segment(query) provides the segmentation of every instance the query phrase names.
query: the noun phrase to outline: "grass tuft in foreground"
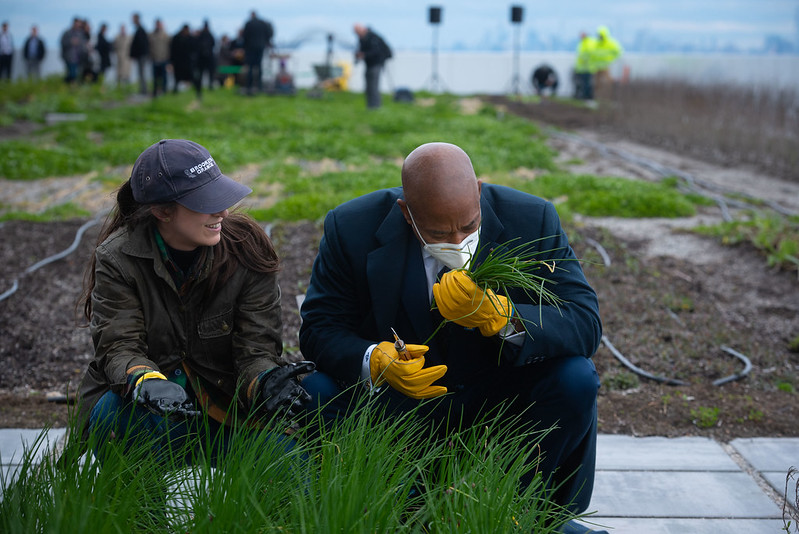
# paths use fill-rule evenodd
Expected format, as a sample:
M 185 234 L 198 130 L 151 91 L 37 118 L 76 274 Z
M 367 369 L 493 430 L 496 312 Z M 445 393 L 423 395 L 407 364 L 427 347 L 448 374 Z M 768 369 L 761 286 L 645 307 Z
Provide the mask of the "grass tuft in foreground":
M 495 414 L 445 440 L 434 440 L 430 430 L 413 417 L 384 418 L 374 404 L 366 402 L 337 424 L 326 428 L 316 417 L 290 440 L 282 431 L 274 433 L 243 430 L 236 434 L 226 458 L 216 466 L 205 456 L 177 446 L 161 463 L 155 463 L 149 444 L 132 445 L 128 451 L 109 445 L 103 468 L 73 440 L 67 442 L 60 461 L 50 456 L 34 462 L 36 451 L 45 446 L 42 438 L 27 452 L 15 479 L 1 480 L 0 532 L 353 532 L 551 532 L 573 515 L 549 502 L 539 474 L 523 492 L 516 481 L 536 465 L 524 461 L 537 450 L 523 442 L 530 431 L 513 430 Z M 193 465 L 184 468 L 177 459 L 189 456 Z M 199 450 L 209 450 L 207 442 Z

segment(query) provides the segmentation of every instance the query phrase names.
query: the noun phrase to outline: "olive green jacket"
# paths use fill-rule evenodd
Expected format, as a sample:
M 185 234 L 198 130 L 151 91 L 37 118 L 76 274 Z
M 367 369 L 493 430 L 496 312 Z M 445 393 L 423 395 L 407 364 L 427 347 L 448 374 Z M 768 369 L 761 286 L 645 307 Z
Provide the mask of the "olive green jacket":
M 85 426 L 92 408 L 103 394 L 110 390 L 124 396 L 129 391 L 128 376 L 133 370 L 152 369 L 168 375 L 178 368 L 185 372 L 202 408 L 217 420 L 225 419 L 238 398 L 238 407 L 248 413 L 259 374 L 281 364 L 282 336 L 280 293 L 276 273 L 254 273 L 242 267 L 209 299 L 205 296 L 210 268 L 213 262 L 213 249 L 209 250 L 197 280 L 181 299 L 170 275 L 162 260 L 150 225 L 141 225 L 131 232 L 121 228 L 96 248 L 96 282 L 91 296 L 93 309 L 90 327 L 96 355 L 88 367 L 79 388 L 79 416 Z

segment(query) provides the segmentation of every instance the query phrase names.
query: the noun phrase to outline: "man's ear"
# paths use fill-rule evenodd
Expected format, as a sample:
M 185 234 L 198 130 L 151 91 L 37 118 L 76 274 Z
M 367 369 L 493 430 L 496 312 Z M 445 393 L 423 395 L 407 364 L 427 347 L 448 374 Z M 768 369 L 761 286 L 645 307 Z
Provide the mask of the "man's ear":
M 397 203 L 401 210 L 406 221 L 410 226 L 412 223 L 407 206 L 406 201 L 405 203 L 404 199 L 399 198 L 398 200 L 397 198 Z

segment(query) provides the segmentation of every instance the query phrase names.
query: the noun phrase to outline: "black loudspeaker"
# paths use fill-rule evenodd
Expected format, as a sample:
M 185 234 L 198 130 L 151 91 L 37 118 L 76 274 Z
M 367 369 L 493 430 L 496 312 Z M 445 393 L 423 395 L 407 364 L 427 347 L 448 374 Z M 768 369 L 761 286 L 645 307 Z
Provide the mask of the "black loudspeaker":
M 441 7 L 429 7 L 429 24 L 439 24 L 441 21 L 441 11 L 442 11 Z
M 511 23 L 521 23 L 523 20 L 523 6 L 516 5 L 511 7 Z

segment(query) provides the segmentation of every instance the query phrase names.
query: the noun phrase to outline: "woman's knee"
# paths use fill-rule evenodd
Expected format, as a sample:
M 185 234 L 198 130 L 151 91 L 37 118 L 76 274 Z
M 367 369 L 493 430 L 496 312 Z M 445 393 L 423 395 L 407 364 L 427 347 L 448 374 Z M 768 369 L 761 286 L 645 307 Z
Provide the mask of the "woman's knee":
M 118 422 L 125 410 L 126 404 L 123 398 L 115 393 L 108 391 L 99 399 L 90 412 L 89 425 L 89 430 L 102 429 L 109 430 L 118 425 Z

